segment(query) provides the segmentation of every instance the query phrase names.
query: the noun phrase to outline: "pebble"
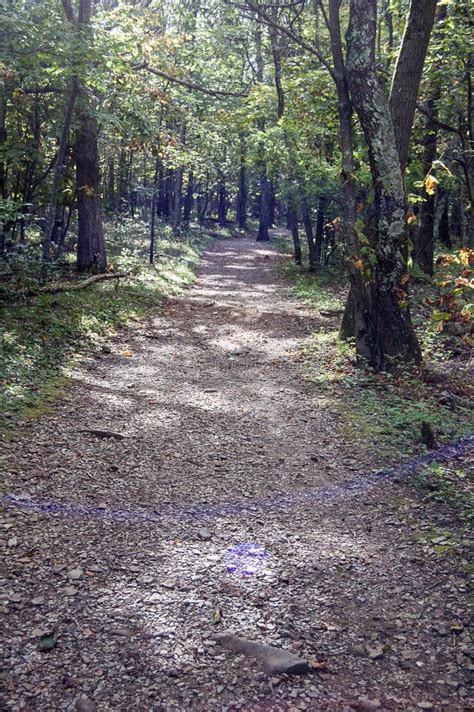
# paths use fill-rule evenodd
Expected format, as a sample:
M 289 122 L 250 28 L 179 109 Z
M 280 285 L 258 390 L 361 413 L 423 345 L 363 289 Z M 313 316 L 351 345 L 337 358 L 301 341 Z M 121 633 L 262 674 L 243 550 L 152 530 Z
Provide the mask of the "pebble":
M 78 567 L 73 569 L 69 571 L 67 575 L 70 580 L 78 580 L 82 578 L 84 574 L 84 572 L 82 568 Z

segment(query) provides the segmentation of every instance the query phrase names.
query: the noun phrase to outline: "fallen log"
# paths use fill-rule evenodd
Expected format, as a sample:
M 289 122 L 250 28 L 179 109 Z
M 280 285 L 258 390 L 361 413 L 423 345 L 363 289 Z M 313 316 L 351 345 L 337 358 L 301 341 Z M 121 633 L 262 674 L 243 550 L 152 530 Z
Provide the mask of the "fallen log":
M 49 285 L 42 287 L 25 289 L 18 292 L 18 296 L 38 296 L 42 294 L 55 294 L 68 291 L 77 291 L 88 287 L 101 281 L 131 277 L 133 272 L 129 271 L 130 272 L 113 272 L 94 275 L 78 283 L 62 283 Z

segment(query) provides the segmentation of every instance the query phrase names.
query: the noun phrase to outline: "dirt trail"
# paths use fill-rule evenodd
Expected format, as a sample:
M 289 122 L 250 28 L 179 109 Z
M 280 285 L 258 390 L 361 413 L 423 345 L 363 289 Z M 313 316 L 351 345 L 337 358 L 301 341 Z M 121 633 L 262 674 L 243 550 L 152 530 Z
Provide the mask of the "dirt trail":
M 421 709 L 467 710 L 468 639 L 464 573 L 452 571 L 449 564 L 426 554 L 397 507 L 398 487 L 393 483 L 350 496 L 281 508 L 272 505 L 285 495 L 328 487 L 363 473 L 370 464 L 370 453 L 354 453 L 338 434 L 338 419 L 300 376 L 297 355 L 319 323 L 317 315 L 293 299 L 278 274 L 276 249 L 244 240 L 216 242 L 204 256 L 197 285 L 165 307 L 160 316 L 110 341 L 111 351 L 88 365 L 52 414 L 28 425 L 4 449 L 2 464 L 6 472 L 6 491 L 38 502 L 71 504 L 68 514 L 5 507 L 1 544 L 5 546 L 4 600 L 5 648 L 2 709 L 31 710 L 164 710 L 284 710 Z M 327 669 L 306 676 L 270 678 L 261 673 L 258 664 L 225 651 L 214 642 L 217 633 L 230 630 L 251 639 L 287 648 L 317 662 L 327 660 Z M 229 548 L 251 542 L 265 549 L 258 574 L 250 577 L 228 572 Z M 54 631 L 60 636 L 50 652 L 38 652 L 38 636 Z M 126 438 L 97 437 L 86 429 L 118 432 Z M 237 505 L 223 514 L 222 502 Z

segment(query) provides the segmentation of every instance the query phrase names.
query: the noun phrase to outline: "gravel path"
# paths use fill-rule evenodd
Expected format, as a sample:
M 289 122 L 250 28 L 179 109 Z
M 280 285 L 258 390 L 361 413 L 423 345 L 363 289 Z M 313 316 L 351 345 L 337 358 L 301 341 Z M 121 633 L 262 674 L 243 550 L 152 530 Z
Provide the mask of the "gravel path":
M 204 256 L 197 284 L 181 298 L 168 302 L 159 317 L 126 330 L 85 367 L 53 413 L 25 426 L 3 451 L 6 491 L 30 499 L 30 509 L 6 506 L 0 542 L 7 553 L 3 584 L 4 655 L 1 710 L 194 710 L 198 711 L 251 710 L 468 710 L 469 643 L 465 570 L 430 552 L 416 536 L 417 522 L 402 514 L 400 488 L 392 484 L 300 504 L 280 506 L 282 499 L 311 489 L 321 491 L 370 471 L 371 453 L 357 452 L 339 436 L 339 422 L 328 403 L 306 385 L 299 371 L 299 355 L 311 333 L 321 326 L 318 315 L 292 298 L 277 269 L 278 252 L 246 240 L 216 242 Z M 311 661 L 311 674 L 273 677 L 264 674 L 258 662 L 223 649 L 215 640 L 219 633 L 228 632 L 290 650 Z M 255 575 L 241 575 L 242 547 L 250 542 L 258 546 Z M 67 511 L 35 511 L 34 502 L 67 504 Z

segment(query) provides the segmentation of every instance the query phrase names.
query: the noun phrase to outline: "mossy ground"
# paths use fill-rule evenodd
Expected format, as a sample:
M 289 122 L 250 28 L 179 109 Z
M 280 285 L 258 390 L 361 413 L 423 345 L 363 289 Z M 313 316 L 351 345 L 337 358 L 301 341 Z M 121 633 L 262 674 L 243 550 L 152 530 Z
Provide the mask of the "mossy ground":
M 164 299 L 178 293 L 193 281 L 200 254 L 210 239 L 204 231 L 192 230 L 176 241 L 168 230 L 163 230 L 156 246 L 156 262 L 152 267 L 146 263 L 147 231 L 145 224 L 126 221 L 108 227 L 107 241 L 112 267 L 118 270 L 134 270 L 133 278 L 100 283 L 80 291 L 38 296 L 33 298 L 16 298 L 6 290 L 0 293 L 0 318 L 2 325 L 0 344 L 0 429 L 11 429 L 21 418 L 31 418 L 48 410 L 69 382 L 67 370 L 82 354 L 97 347 L 104 338 L 129 321 L 140 319 L 157 312 Z M 25 276 L 20 271 L 16 280 L 17 286 L 29 285 L 34 277 L 30 272 Z

